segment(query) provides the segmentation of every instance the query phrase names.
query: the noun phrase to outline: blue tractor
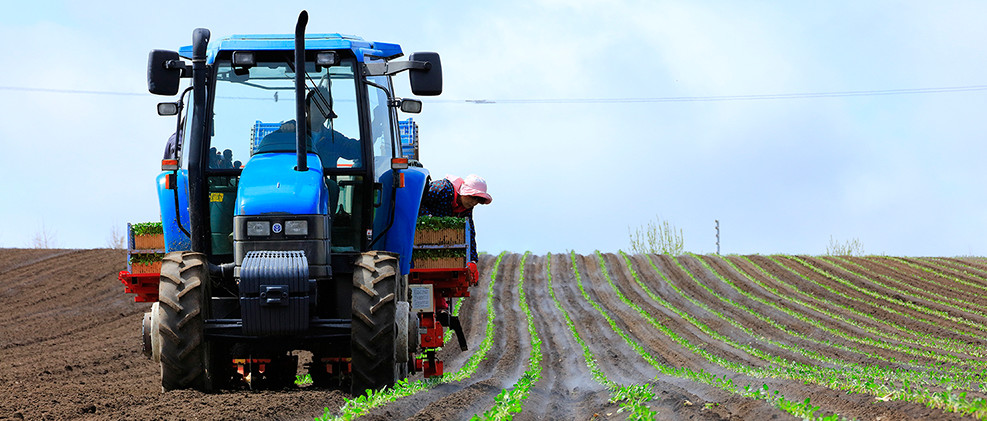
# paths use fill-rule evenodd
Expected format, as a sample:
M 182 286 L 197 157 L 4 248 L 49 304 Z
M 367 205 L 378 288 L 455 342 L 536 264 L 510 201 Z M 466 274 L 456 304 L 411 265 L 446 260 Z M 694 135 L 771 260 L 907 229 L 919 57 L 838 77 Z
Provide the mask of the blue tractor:
M 408 277 L 416 218 L 429 175 L 415 159 L 402 156 L 398 112 L 420 113 L 421 102 L 394 96 L 392 76 L 407 70 L 414 95 L 440 95 L 442 88 L 441 64 L 437 53 L 414 53 L 404 61 L 401 46 L 337 34 L 304 34 L 309 15 L 301 12 L 294 35 L 236 35 L 212 41 L 208 29 L 195 29 L 191 45 L 176 51 L 154 50 L 148 56 L 148 87 L 152 94 L 177 96 L 177 101 L 158 104 L 158 114 L 177 116 L 176 132 L 163 162 L 158 184 L 167 253 L 163 259 L 157 301 L 145 318 L 143 331 L 147 354 L 160 363 L 162 390 L 185 389 L 216 390 L 241 382 L 286 385 L 294 382 L 299 351 L 312 352 L 308 367 L 316 384 L 343 381 L 356 393 L 388 386 L 415 370 L 414 354 L 418 349 L 418 319 L 409 309 Z M 192 80 L 182 91 L 182 79 Z

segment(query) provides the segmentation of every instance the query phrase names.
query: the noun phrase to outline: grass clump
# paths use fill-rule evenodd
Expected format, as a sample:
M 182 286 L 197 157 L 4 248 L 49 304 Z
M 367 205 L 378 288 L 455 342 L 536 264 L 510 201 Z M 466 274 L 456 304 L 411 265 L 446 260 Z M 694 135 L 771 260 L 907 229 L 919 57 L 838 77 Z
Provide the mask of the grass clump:
M 654 221 L 649 221 L 647 225 L 641 227 L 631 232 L 629 227 L 630 247 L 633 252 L 639 254 L 660 254 L 679 255 L 683 253 L 684 249 L 684 239 L 681 228 L 678 230 L 667 221 L 661 221 L 657 216 Z
M 842 242 L 835 239 L 831 234 L 829 244 L 826 249 L 826 255 L 833 256 L 863 256 L 864 254 L 863 244 L 856 238 Z

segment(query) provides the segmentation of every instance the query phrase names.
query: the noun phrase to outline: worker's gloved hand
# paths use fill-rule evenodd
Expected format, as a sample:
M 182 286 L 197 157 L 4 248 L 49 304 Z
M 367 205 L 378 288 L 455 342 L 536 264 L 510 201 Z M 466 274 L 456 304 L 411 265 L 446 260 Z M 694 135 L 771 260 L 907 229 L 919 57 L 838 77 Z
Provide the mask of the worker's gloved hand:
M 296 129 L 296 124 L 294 120 L 290 120 L 281 124 L 279 131 L 286 132 L 294 132 Z

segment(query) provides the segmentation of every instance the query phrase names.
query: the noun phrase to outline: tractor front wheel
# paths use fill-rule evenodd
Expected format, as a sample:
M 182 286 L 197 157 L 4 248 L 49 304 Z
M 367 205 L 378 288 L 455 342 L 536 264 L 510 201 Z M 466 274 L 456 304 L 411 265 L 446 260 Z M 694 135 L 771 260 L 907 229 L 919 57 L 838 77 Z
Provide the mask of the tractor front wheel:
M 354 267 L 353 282 L 351 341 L 352 385 L 352 394 L 359 395 L 368 389 L 376 390 L 391 386 L 402 377 L 401 362 L 397 359 L 398 352 L 407 352 L 407 349 L 398 350 L 398 327 L 396 321 L 398 299 L 404 296 L 400 289 L 398 270 L 398 259 L 396 254 L 378 251 L 371 251 L 361 254 Z
M 204 322 L 203 305 L 205 297 L 204 286 L 209 280 L 208 267 L 205 255 L 191 252 L 171 252 L 166 255 L 163 260 L 159 285 L 159 304 L 157 310 L 157 318 L 152 335 L 156 336 L 154 352 L 159 354 L 161 370 L 161 383 L 163 391 L 193 388 L 205 391 L 211 387 L 208 368 L 210 364 L 207 344 L 204 337 Z

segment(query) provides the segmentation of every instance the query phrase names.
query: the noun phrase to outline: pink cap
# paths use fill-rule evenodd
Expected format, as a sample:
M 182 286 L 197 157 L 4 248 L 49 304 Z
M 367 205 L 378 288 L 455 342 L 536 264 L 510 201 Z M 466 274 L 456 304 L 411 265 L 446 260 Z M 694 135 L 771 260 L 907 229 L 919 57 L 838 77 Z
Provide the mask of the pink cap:
M 483 204 L 488 204 L 492 202 L 492 198 L 490 194 L 487 193 L 487 185 L 484 179 L 474 174 L 472 174 L 463 179 L 449 175 L 446 176 L 453 184 L 459 195 L 464 196 L 472 196 L 480 198 Z

